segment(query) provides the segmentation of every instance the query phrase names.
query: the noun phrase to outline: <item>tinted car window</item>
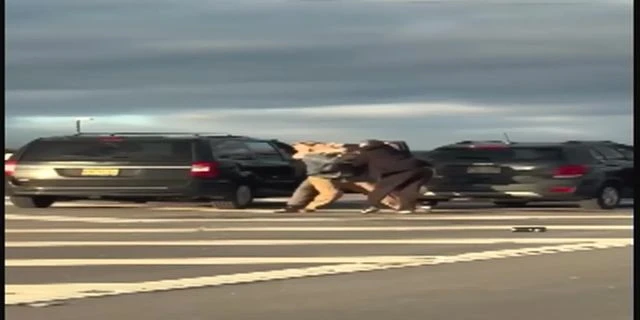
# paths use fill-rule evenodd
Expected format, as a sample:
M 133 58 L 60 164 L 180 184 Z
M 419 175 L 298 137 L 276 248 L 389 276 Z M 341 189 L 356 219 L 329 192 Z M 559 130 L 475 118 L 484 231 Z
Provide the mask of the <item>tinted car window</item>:
M 278 141 L 273 141 L 274 144 L 285 154 L 289 156 L 291 156 L 296 153 L 296 151 L 291 145 Z
M 479 161 L 496 162 L 519 161 L 553 161 L 562 159 L 562 151 L 560 148 L 546 147 L 528 147 L 506 148 L 448 148 L 440 148 L 428 153 L 428 157 L 437 161 Z
M 192 144 L 188 141 L 147 141 L 131 140 L 127 139 L 106 141 L 97 139 L 89 140 L 67 140 L 39 141 L 29 146 L 21 156 L 21 161 L 143 161 L 171 161 L 190 162 L 192 159 Z
M 253 158 L 253 156 L 251 152 L 243 142 L 239 141 L 224 141 L 222 142 L 213 142 L 212 144 L 214 155 L 219 158 L 224 159 Z
M 601 161 L 607 159 L 601 153 L 593 149 L 589 149 L 589 152 L 594 159 Z
M 595 150 L 599 153 L 603 155 L 606 159 L 611 160 L 620 160 L 625 159 L 625 155 L 611 147 L 601 145 L 597 145 L 592 147 Z
M 252 152 L 258 157 L 261 158 L 276 159 L 281 160 L 283 159 L 281 153 L 269 143 L 265 142 L 257 141 L 250 141 L 245 143 Z
M 621 153 L 628 159 L 634 160 L 634 152 L 633 147 L 627 146 L 615 146 L 615 149 Z

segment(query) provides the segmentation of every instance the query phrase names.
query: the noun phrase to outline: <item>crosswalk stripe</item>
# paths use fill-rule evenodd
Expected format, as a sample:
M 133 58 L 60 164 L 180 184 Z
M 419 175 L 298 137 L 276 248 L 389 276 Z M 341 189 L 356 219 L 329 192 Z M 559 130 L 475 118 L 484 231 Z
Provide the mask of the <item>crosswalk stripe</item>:
M 393 245 L 424 244 L 530 244 L 556 243 L 601 242 L 615 242 L 633 243 L 633 238 L 421 238 L 419 239 L 245 239 L 223 240 L 186 240 L 164 241 L 9 241 L 5 242 L 5 248 L 46 247 L 79 247 L 132 246 L 277 246 L 306 245 L 356 245 L 375 244 L 380 245 L 384 244 Z
M 293 279 L 326 275 L 347 274 L 361 272 L 443 264 L 449 263 L 464 262 L 559 253 L 600 249 L 627 246 L 628 243 L 605 243 L 598 242 L 514 249 L 496 250 L 466 253 L 457 255 L 424 259 L 414 258 L 399 262 L 375 263 L 351 263 L 302 268 L 297 268 L 213 276 L 124 283 L 66 283 L 21 285 L 5 284 L 5 305 L 31 305 L 46 306 L 51 302 L 92 297 L 99 297 L 148 292 L 157 292 L 193 288 L 212 287 L 226 285 L 258 282 L 263 281 Z
M 11 259 L 5 260 L 5 267 L 53 267 L 81 266 L 142 265 L 244 265 L 248 264 L 252 265 L 259 264 L 316 264 L 361 263 L 386 263 L 401 262 L 413 259 L 422 259 L 433 258 L 433 256 L 344 256 L 340 257 L 202 257 L 180 258 L 116 259 Z
M 114 208 L 128 208 L 149 207 L 145 204 L 123 203 L 113 203 L 109 202 L 99 203 L 94 203 L 72 202 L 63 202 L 59 203 L 54 203 L 51 207 L 64 207 L 75 208 L 77 207 L 82 208 L 86 207 L 87 208 L 97 207 Z M 5 200 L 5 206 L 10 206 L 10 207 L 14 206 L 13 203 L 9 202 Z
M 49 234 L 53 233 L 58 234 L 81 233 L 187 233 L 210 232 L 328 232 L 347 231 L 351 232 L 368 231 L 452 231 L 463 230 L 467 231 L 478 230 L 510 230 L 515 227 L 531 227 L 531 225 L 469 225 L 467 226 L 411 226 L 407 227 L 401 226 L 352 227 L 230 227 L 210 228 L 206 227 L 194 228 L 86 228 L 65 228 L 13 229 L 5 229 L 5 233 L 10 234 Z M 633 230 L 633 226 L 629 225 L 546 225 L 544 226 L 548 231 L 555 230 Z
M 451 220 L 469 220 L 473 221 L 478 220 L 523 220 L 552 219 L 556 220 L 563 219 L 587 219 L 591 220 L 595 219 L 599 220 L 618 219 L 633 219 L 633 215 L 511 215 L 507 214 L 499 215 L 477 215 L 473 214 L 439 215 L 434 214 L 430 215 L 380 215 L 349 217 L 319 217 L 309 216 L 292 218 L 288 217 L 264 218 L 253 217 L 239 218 L 129 218 L 101 217 L 88 217 L 57 215 L 34 215 L 12 214 L 5 214 L 5 220 L 23 220 L 57 222 L 76 222 L 99 223 L 182 223 L 205 222 L 314 222 L 347 221 L 388 220 L 426 220 L 430 221 Z

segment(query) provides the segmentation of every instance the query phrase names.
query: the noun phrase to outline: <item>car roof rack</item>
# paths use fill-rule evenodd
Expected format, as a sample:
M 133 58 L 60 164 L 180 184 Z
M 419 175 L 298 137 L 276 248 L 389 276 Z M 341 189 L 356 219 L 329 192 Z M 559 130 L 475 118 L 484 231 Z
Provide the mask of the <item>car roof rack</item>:
M 488 144 L 486 143 L 495 144 L 508 144 L 507 142 L 500 140 L 479 140 L 475 141 L 469 140 L 463 140 L 465 141 L 460 141 L 453 144 L 476 144 L 483 143 Z
M 609 140 L 569 140 L 564 142 L 564 143 L 570 144 L 589 143 L 615 143 Z

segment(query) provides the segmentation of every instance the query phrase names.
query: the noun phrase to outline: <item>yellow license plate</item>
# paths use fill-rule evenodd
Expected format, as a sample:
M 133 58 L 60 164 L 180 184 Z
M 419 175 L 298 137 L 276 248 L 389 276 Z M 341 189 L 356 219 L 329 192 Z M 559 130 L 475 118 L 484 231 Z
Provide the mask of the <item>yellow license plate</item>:
M 105 168 L 86 168 L 88 169 L 83 169 L 81 173 L 82 176 L 117 176 L 119 173 L 119 169 Z

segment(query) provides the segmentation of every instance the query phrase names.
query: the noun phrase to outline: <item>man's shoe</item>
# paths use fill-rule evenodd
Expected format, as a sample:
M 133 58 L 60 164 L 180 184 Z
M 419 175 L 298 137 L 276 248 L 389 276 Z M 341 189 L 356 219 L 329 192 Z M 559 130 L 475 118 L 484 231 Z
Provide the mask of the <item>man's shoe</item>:
M 397 210 L 399 211 L 395 211 L 399 214 L 411 214 L 415 212 L 414 210 Z
M 297 212 L 304 213 L 311 213 L 316 212 L 316 209 L 304 208 L 305 209 L 301 209 Z
M 362 209 L 361 212 L 363 214 L 369 214 L 378 212 L 380 209 L 376 207 L 367 207 L 369 208 Z
M 430 206 L 420 206 L 416 208 L 414 212 L 415 213 L 423 214 L 430 213 L 432 209 Z
M 280 209 L 274 211 L 274 213 L 296 213 L 300 211 L 300 209 L 295 207 L 291 207 L 290 206 Z

